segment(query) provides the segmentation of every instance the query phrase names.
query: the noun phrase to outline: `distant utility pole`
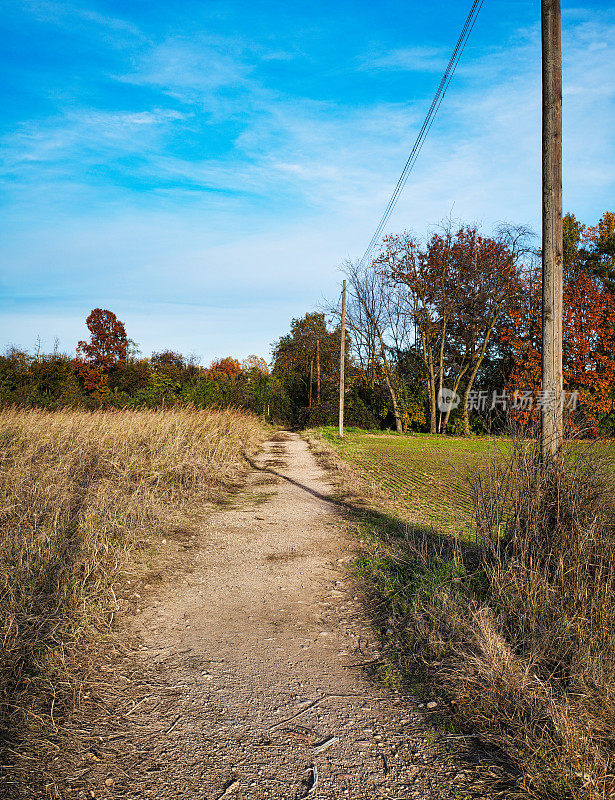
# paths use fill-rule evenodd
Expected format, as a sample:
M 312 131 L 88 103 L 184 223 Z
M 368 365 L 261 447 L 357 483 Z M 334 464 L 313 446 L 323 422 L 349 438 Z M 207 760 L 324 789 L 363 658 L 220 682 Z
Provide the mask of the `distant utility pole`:
M 314 359 L 312 356 L 310 363 L 310 375 L 309 398 L 309 408 L 313 407 L 312 406 L 312 400 L 313 378 L 313 371 Z
M 561 449 L 563 438 L 563 425 L 562 322 L 563 288 L 562 167 L 562 69 L 561 46 L 561 0 L 541 0 L 543 113 L 542 120 L 542 195 L 543 200 L 542 263 L 543 292 L 542 297 L 542 418 L 541 455 L 544 463 L 556 456 Z
M 342 299 L 342 308 L 340 334 L 340 376 L 339 399 L 339 434 L 340 438 L 344 438 L 344 400 L 345 366 L 345 328 L 346 306 L 346 280 L 343 280 Z
M 317 339 L 317 357 L 316 355 L 317 361 L 317 404 L 320 405 L 321 395 L 321 379 L 320 356 L 320 339 Z

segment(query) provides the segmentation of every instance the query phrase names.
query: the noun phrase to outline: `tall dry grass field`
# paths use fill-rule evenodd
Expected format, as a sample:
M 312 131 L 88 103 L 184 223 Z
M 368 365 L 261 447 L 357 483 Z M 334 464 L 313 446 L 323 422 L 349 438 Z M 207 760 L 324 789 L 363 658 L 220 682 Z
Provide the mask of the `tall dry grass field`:
M 87 635 L 88 626 L 102 615 L 113 599 L 113 581 L 119 567 L 126 562 L 126 554 L 142 534 L 186 522 L 237 480 L 242 469 L 242 454 L 255 450 L 264 437 L 264 429 L 255 416 L 229 409 L 217 411 L 186 409 L 100 412 L 65 410 L 53 413 L 12 409 L 0 411 L 0 713 L 6 723 L 32 711 L 35 697 L 55 695 L 68 681 L 60 666 L 67 650 L 73 651 Z

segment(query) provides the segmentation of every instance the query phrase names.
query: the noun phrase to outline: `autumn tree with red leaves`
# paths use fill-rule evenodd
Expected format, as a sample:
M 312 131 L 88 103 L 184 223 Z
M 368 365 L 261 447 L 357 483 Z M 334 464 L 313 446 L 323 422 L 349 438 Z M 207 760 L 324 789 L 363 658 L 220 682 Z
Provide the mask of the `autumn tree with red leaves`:
M 225 357 L 213 361 L 208 370 L 208 376 L 215 380 L 225 380 L 229 381 L 236 378 L 241 372 L 241 366 L 238 360 L 231 357 Z
M 410 233 L 387 236 L 373 267 L 384 274 L 389 284 L 389 294 L 407 320 L 406 329 L 414 327 L 416 334 L 415 348 L 420 357 L 427 384 L 431 433 L 446 431 L 451 407 L 437 417 L 438 401 L 446 380 L 448 389 L 463 394 L 462 418 L 464 434 L 470 434 L 467 400 L 491 344 L 495 329 L 509 306 L 517 301 L 521 286 L 520 278 L 522 257 L 527 248 L 528 231 L 522 227 L 502 226 L 495 236 L 483 236 L 475 225 L 463 225 L 456 230 L 449 224 L 423 244 Z
M 598 434 L 601 420 L 615 411 L 615 294 L 607 288 L 599 277 L 583 269 L 566 282 L 563 301 L 563 372 L 565 389 L 568 393 L 577 392 L 577 410 L 567 409 L 567 425 L 589 434 Z M 539 271 L 526 279 L 525 302 L 511 315 L 502 337 L 511 348 L 513 368 L 511 379 L 511 392 L 528 392 L 534 397 L 540 388 L 541 362 L 541 282 Z M 538 425 L 539 417 L 535 402 L 514 409 L 515 416 L 523 423 Z
M 78 373 L 83 380 L 87 393 L 100 400 L 108 392 L 108 374 L 121 363 L 126 362 L 128 347 L 128 340 L 123 322 L 119 321 L 114 313 L 105 309 L 96 308 L 92 310 L 86 320 L 86 324 L 91 334 L 90 342 L 78 341 L 76 367 Z
M 570 426 L 586 433 L 597 433 L 602 422 L 615 411 L 615 212 L 605 212 L 596 226 L 586 226 L 569 212 L 563 218 L 564 254 L 563 343 L 563 370 L 565 391 L 578 393 L 578 405 L 575 412 L 567 408 L 567 421 Z M 502 332 L 502 339 L 510 349 L 512 356 L 512 390 L 529 392 L 533 395 L 539 390 L 541 369 L 541 281 L 539 269 L 526 276 L 525 301 L 512 315 Z M 538 425 L 538 410 L 534 407 L 518 407 L 513 413 L 524 423 Z

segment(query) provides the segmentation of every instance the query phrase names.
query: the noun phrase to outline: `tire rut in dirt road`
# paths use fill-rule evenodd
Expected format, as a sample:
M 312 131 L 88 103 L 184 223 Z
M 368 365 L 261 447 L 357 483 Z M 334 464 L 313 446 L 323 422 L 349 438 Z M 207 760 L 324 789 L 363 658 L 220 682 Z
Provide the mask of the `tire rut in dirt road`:
M 377 643 L 371 640 L 368 625 L 345 570 L 355 547 L 341 510 L 326 499 L 332 487 L 301 437 L 287 433 L 266 444 L 249 479 L 246 492 L 234 508 L 213 515 L 207 523 L 194 570 L 160 592 L 134 623 L 142 643 L 136 664 L 124 679 L 128 689 L 139 685 L 139 700 L 112 723 L 99 726 L 96 746 L 83 756 L 85 765 L 73 771 L 73 797 L 182 798 L 329 798 L 381 798 L 450 797 L 450 780 L 461 790 L 466 778 L 440 759 L 428 741 L 428 724 L 411 701 L 370 683 L 358 665 L 376 658 Z

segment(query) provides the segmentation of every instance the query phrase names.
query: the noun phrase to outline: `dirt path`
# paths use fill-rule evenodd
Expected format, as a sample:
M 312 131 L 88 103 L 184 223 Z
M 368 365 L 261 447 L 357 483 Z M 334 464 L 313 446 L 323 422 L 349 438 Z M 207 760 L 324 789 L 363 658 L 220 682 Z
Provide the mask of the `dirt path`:
M 371 798 L 450 797 L 452 783 L 459 792 L 466 780 L 457 767 L 440 760 L 429 743 L 429 712 L 419 711 L 412 702 L 369 682 L 360 665 L 378 656 L 344 565 L 351 559 L 353 542 L 339 508 L 325 500 L 332 488 L 302 439 L 289 433 L 284 441 L 267 443 L 251 477 L 242 506 L 214 515 L 205 527 L 194 570 L 157 594 L 153 605 L 135 618 L 142 645 L 132 671 L 112 678 L 126 683 L 126 693 L 136 698 L 101 722 L 64 785 L 72 797 L 199 798 Z

